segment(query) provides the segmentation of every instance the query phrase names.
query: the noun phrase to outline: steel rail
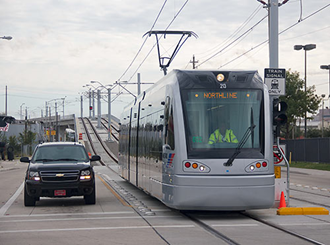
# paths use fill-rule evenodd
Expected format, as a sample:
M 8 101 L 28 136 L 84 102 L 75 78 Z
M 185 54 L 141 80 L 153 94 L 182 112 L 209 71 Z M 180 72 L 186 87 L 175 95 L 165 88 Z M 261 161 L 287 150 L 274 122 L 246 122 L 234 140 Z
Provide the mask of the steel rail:
M 118 163 L 118 161 L 117 157 L 113 155 L 113 154 L 108 148 L 103 141 L 99 135 L 89 119 L 85 117 L 84 120 L 88 121 L 88 122 L 92 129 L 95 135 L 99 141 L 105 151 L 112 159 L 114 161 L 117 163 Z M 93 144 L 92 141 L 91 144 Z
M 82 123 L 87 137 L 90 145 L 95 155 L 96 154 L 97 154 L 96 150 L 94 145 L 90 134 L 86 124 L 83 118 L 80 118 L 80 119 Z M 102 158 L 99 162 L 102 163 L 100 164 L 104 166 L 106 165 L 102 160 Z
M 241 212 L 241 214 L 247 217 L 264 224 L 268 226 L 272 227 L 276 229 L 284 232 L 291 235 L 313 244 L 321 245 L 325 245 L 324 244 L 313 239 L 307 237 L 295 232 L 284 228 L 276 224 L 263 220 L 245 212 Z
M 239 243 L 228 237 L 223 234 L 202 221 L 194 217 L 193 216 L 186 212 L 180 211 L 180 213 L 184 216 L 188 218 L 194 222 L 202 228 L 225 242 L 230 245 L 239 245 Z

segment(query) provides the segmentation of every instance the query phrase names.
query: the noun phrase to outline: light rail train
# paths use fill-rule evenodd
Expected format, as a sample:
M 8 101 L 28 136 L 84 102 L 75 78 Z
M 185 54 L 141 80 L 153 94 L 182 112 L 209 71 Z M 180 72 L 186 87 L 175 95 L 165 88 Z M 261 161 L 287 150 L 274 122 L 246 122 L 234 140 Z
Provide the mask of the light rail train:
M 119 155 L 120 175 L 134 185 L 160 200 L 169 207 L 181 210 L 242 210 L 268 208 L 272 207 L 274 203 L 274 190 L 275 182 L 273 156 L 273 135 L 270 98 L 267 89 L 257 71 L 224 71 L 174 70 L 142 93 L 124 109 L 121 117 Z M 225 125 L 227 130 L 222 131 L 219 125 Z

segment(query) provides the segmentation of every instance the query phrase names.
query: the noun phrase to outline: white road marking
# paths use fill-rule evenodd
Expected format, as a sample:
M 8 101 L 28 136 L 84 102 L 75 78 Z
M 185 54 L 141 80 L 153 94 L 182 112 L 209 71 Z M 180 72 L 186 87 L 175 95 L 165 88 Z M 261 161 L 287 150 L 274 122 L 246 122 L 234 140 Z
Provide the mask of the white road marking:
M 14 202 L 18 196 L 19 196 L 22 191 L 24 186 L 24 181 L 21 185 L 10 199 L 6 202 L 4 206 L 1 207 L 0 212 L 0 217 L 5 215 L 6 212 Z
M 47 214 L 39 214 L 21 215 L 14 215 L 4 216 L 0 218 L 7 218 L 24 217 L 41 217 L 58 216 L 72 216 L 89 215 L 109 215 L 126 214 L 132 214 L 136 212 L 130 211 L 121 211 L 119 212 L 101 212 L 83 213 L 65 213 Z
M 101 230 L 113 230 L 132 229 L 142 229 L 161 228 L 195 228 L 195 226 L 193 225 L 166 225 L 164 226 L 135 226 L 115 227 L 98 227 L 78 228 L 74 228 L 54 229 L 46 229 L 26 230 L 16 230 L 0 231 L 0 234 L 11 233 L 38 233 L 38 234 L 42 232 L 56 232 L 71 231 L 69 232 L 76 231 L 82 231 Z
M 74 221 L 81 220 L 79 221 L 90 220 L 101 220 L 120 219 L 141 219 L 141 217 L 139 216 L 123 216 L 119 217 L 99 217 L 81 218 L 63 218 L 55 219 L 57 218 L 51 219 L 33 219 L 15 220 L 0 220 L 0 223 L 12 223 L 31 222 L 43 222 L 48 221 L 46 222 L 57 221 Z M 172 218 L 177 217 L 179 216 L 144 216 L 147 218 Z
M 330 223 L 325 223 L 326 222 L 322 223 L 286 223 L 280 224 L 278 225 L 287 226 L 311 226 L 326 225 L 330 225 Z

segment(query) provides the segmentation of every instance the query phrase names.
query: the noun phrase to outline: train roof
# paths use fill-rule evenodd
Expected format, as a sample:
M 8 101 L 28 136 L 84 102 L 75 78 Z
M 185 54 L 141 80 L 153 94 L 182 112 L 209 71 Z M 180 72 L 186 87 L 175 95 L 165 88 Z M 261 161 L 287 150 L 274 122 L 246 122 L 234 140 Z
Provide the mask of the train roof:
M 220 84 L 226 84 L 226 88 L 257 88 L 262 89 L 264 85 L 262 80 L 257 70 L 208 70 L 173 70 L 173 72 L 176 76 L 178 80 L 180 88 L 212 88 L 216 89 L 219 88 Z
M 263 89 L 265 85 L 264 84 L 257 70 L 190 70 L 184 70 L 174 69 L 169 73 L 145 91 L 142 92 L 135 100 L 128 104 L 125 108 L 134 105 L 138 101 L 142 99 L 143 100 L 144 95 L 156 90 L 160 87 L 172 83 L 178 83 L 181 90 L 182 89 L 219 89 L 221 85 L 219 84 L 226 84 L 226 89 Z

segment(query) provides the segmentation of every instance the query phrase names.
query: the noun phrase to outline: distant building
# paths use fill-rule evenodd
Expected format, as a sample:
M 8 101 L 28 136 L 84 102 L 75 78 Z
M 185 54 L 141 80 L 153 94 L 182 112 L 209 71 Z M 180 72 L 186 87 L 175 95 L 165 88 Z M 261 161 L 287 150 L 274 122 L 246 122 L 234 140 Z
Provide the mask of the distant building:
M 320 109 L 318 113 L 314 117 L 313 115 L 313 120 L 312 120 L 307 123 L 307 125 L 313 128 L 317 128 L 321 130 L 322 128 L 322 117 L 323 119 L 323 128 L 328 128 L 330 125 L 330 109 L 326 108 L 327 109 Z

